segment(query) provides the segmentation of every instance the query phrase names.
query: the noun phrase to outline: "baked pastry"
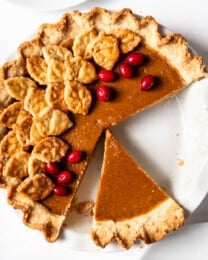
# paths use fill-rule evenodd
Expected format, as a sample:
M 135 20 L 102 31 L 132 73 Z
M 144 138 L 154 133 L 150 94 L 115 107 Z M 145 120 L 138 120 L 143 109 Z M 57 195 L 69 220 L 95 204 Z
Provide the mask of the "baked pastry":
M 5 63 L 0 70 L 0 84 L 1 90 L 0 107 L 3 111 L 0 118 L 1 131 L 0 158 L 2 170 L 0 176 L 1 182 L 8 190 L 8 201 L 15 208 L 22 209 L 24 223 L 30 227 L 41 230 L 48 241 L 55 241 L 58 237 L 66 216 L 97 143 L 104 129 L 116 124 L 132 115 L 157 103 L 177 93 L 196 80 L 207 76 L 202 58 L 191 54 L 188 48 L 188 44 L 182 36 L 173 34 L 164 37 L 160 34 L 157 22 L 151 17 L 138 18 L 128 9 L 124 9 L 117 12 L 110 12 L 101 8 L 95 8 L 86 13 L 75 12 L 64 14 L 60 21 L 54 24 L 45 24 L 41 25 L 34 39 L 23 43 L 19 46 L 16 60 Z M 19 171 L 14 177 L 10 171 L 4 171 L 11 158 L 13 163 L 9 170 L 18 165 L 22 152 L 29 153 L 29 159 L 22 162 L 26 171 L 23 177 Z M 132 52 L 140 54 L 140 60 L 135 67 L 135 62 L 129 61 L 128 67 L 125 60 L 127 55 Z M 59 168 L 66 172 L 60 176 L 58 172 Z M 141 63 L 141 54 L 145 61 Z M 57 182 L 63 184 L 57 188 Z M 18 114 L 14 107 L 19 107 Z M 60 118 L 64 118 L 60 126 Z M 112 72 L 115 76 L 113 81 Z
M 104 157 L 101 171 L 101 175 L 94 211 L 94 223 L 91 232 L 92 239 L 99 246 L 104 247 L 114 239 L 123 247 L 127 249 L 131 247 L 136 239 L 141 239 L 148 243 L 154 242 L 161 239 L 170 232 L 180 227 L 184 221 L 184 210 L 160 188 L 142 168 L 124 149 L 115 137 L 110 130 L 106 130 L 104 153 Z

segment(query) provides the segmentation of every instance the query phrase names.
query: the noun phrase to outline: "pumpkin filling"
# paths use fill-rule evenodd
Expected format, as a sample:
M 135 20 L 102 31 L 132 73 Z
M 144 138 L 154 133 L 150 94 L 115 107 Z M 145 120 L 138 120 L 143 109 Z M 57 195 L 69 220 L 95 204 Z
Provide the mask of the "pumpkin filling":
M 167 61 L 153 50 L 146 46 L 137 49 L 140 53 L 144 54 L 146 59 L 144 65 L 136 68 L 134 78 L 126 79 L 119 77 L 112 82 L 104 83 L 115 91 L 114 97 L 108 102 L 95 102 L 92 106 L 90 113 L 87 115 L 76 115 L 74 122 L 75 126 L 71 130 L 64 134 L 63 138 L 75 149 L 79 149 L 86 152 L 87 158 L 79 164 L 73 165 L 68 165 L 69 169 L 75 173 L 76 178 L 70 187 L 75 190 L 77 183 L 77 179 L 81 178 L 89 162 L 91 156 L 99 139 L 103 129 L 116 124 L 139 111 L 144 109 L 175 93 L 184 86 L 183 80 L 175 69 L 170 66 Z M 62 214 L 66 211 L 68 203 L 72 201 L 71 193 L 67 197 L 58 197 L 53 195 L 42 201 L 53 213 Z M 154 75 L 157 79 L 156 85 L 148 92 L 141 90 L 139 86 L 141 78 L 147 74 Z M 92 92 L 104 82 L 97 81 L 96 83 L 90 86 Z M 122 59 L 114 70 L 118 71 L 118 65 L 124 61 Z

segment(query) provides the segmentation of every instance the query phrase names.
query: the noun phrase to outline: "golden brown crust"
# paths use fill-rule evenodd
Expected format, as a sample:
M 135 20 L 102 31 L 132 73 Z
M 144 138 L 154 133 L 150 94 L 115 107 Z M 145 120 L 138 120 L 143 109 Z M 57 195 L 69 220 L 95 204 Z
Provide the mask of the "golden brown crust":
M 61 215 L 57 215 L 52 213 L 45 207 L 39 203 L 34 201 L 29 198 L 18 193 L 15 193 L 11 200 L 8 202 L 15 208 L 20 209 L 23 213 L 23 221 L 26 225 L 30 227 L 30 228 L 37 229 L 44 233 L 45 238 L 50 242 L 51 242 L 55 241 L 58 237 L 60 233 L 63 223 L 65 219 L 65 216 Z
M 15 128 L 16 132 L 16 135 L 17 139 L 19 142 L 23 147 L 27 147 L 27 146 L 31 145 L 30 135 L 31 127 L 33 123 L 33 119 L 31 115 L 29 115 L 22 119 L 22 121 L 18 124 L 17 124 Z
M 17 100 L 24 100 L 25 97 L 29 88 L 37 88 L 37 86 L 35 82 L 29 78 L 25 77 L 12 77 L 14 78 L 10 78 L 4 81 L 4 84 L 10 96 Z
M 34 116 L 38 116 L 40 112 L 48 107 L 48 103 L 46 101 L 45 94 L 45 90 L 38 88 L 30 88 L 29 90 L 28 88 L 27 94 L 24 100 L 24 109 L 30 113 Z
M 23 147 L 18 140 L 16 136 L 16 134 L 14 130 L 10 130 L 7 135 L 6 134 L 2 140 L 1 139 L 0 148 L 0 155 L 7 157 L 10 157 L 17 153 L 22 151 L 24 150 Z
M 65 85 L 62 83 L 51 83 L 47 85 L 45 96 L 47 102 L 49 106 L 50 106 L 55 109 L 58 109 L 65 112 L 68 111 L 66 103 L 64 99 L 64 91 Z
M 69 147 L 68 143 L 64 142 L 64 141 L 57 137 L 46 137 L 42 139 L 34 146 L 34 148 L 32 152 L 32 156 L 37 159 L 43 162 L 49 163 L 50 162 L 59 162 L 65 156 L 67 151 Z
M 26 63 L 27 72 L 29 73 L 32 78 L 36 80 L 39 84 L 47 84 L 47 69 L 48 67 L 46 62 L 43 58 L 36 56 L 31 57 L 27 58 Z
M 18 153 L 13 156 L 10 157 L 6 163 L 3 173 L 3 176 L 6 177 L 12 177 L 21 178 L 19 179 L 26 177 L 28 174 L 28 162 L 30 155 L 29 153 L 23 151 Z
M 190 84 L 191 82 L 203 77 L 207 77 L 207 72 L 206 74 L 202 58 L 191 54 L 186 41 L 181 35 L 176 34 L 172 34 L 162 37 L 159 31 L 159 26 L 153 17 L 148 16 L 140 19 L 133 14 L 131 10 L 126 8 L 116 12 L 111 12 L 101 8 L 96 7 L 85 13 L 81 13 L 77 10 L 70 13 L 66 13 L 58 23 L 52 24 L 45 24 L 41 25 L 36 35 L 36 41 L 37 45 L 35 45 L 35 40 L 33 40 L 31 44 L 37 49 L 40 44 L 45 46 L 54 44 L 56 45 L 60 44 L 70 37 L 70 39 L 74 39 L 76 35 L 92 28 L 95 28 L 98 32 L 102 31 L 108 34 L 113 34 L 113 32 L 127 29 L 141 36 L 143 42 L 159 52 L 167 58 L 172 65 L 176 67 L 187 84 Z M 24 53 L 24 46 L 19 47 L 20 53 Z M 34 53 L 34 49 L 31 53 Z
M 78 11 L 64 14 L 59 22 L 52 24 L 44 24 L 40 26 L 35 38 L 30 41 L 21 44 L 18 49 L 18 59 L 12 62 L 8 62 L 3 65 L 2 70 L 4 75 L 4 79 L 14 76 L 22 76 L 27 74 L 25 63 L 26 58 L 34 56 L 42 56 L 42 47 L 49 45 L 63 45 L 62 43 L 70 41 L 70 46 L 76 35 L 88 29 L 94 28 L 98 31 L 103 31 L 108 34 L 112 34 L 112 31 L 128 29 L 142 37 L 142 41 L 163 55 L 169 60 L 171 64 L 177 68 L 187 84 L 189 84 L 193 81 L 207 76 L 202 58 L 194 55 L 190 52 L 188 44 L 182 36 L 177 34 L 170 34 L 164 37 L 163 38 L 159 32 L 159 26 L 153 17 L 148 16 L 140 19 L 134 15 L 130 9 L 123 9 L 117 12 L 110 12 L 104 9 L 96 7 L 85 13 L 81 13 Z M 4 100 L 6 104 L 6 97 Z
M 67 130 L 73 126 L 73 124 L 69 118 L 67 114 L 62 111 L 55 109 L 49 108 L 45 108 L 47 109 L 42 110 L 39 116 L 35 118 L 34 118 L 33 122 L 36 126 L 41 136 L 45 137 L 46 136 L 56 136 L 60 135 Z
M 29 176 L 32 176 L 41 172 L 44 172 L 45 170 L 45 163 L 37 159 L 32 156 L 31 155 L 28 161 L 28 172 Z
M 55 186 L 52 180 L 48 177 L 47 177 L 45 173 L 39 173 L 32 176 L 30 176 L 25 179 L 21 183 L 17 188 L 17 192 L 23 195 L 28 197 L 32 200 L 34 201 L 38 201 L 43 199 L 50 195 L 53 190 L 54 186 Z
M 117 241 L 119 245 L 127 249 L 130 248 L 137 239 L 141 239 L 147 243 L 155 242 L 161 239 L 168 233 L 175 230 L 183 225 L 184 220 L 184 216 L 182 208 L 177 204 L 170 198 L 165 201 L 158 207 L 153 210 L 147 214 L 139 216 L 135 218 L 124 221 L 120 221 L 116 222 L 112 221 L 96 221 L 91 232 L 91 236 L 94 242 L 100 247 L 104 247 L 112 241 L 115 240 Z
M 20 112 L 23 108 L 23 104 L 20 102 L 16 102 L 14 103 L 13 103 L 3 110 L 3 111 L 0 116 L 0 125 L 11 129 L 14 128 L 14 127 L 16 124 L 17 123 Z

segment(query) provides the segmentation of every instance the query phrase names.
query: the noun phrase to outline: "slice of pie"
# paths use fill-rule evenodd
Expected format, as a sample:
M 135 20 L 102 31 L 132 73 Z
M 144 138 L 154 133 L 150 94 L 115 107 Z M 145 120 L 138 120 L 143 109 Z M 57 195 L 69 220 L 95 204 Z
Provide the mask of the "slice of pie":
M 103 163 L 101 172 L 101 176 L 95 205 L 94 218 L 94 224 L 91 232 L 92 238 L 98 246 L 104 247 L 115 239 L 123 248 L 130 248 L 136 239 L 141 239 L 148 243 L 158 241 L 168 233 L 180 227 L 184 221 L 184 211 L 178 204 L 163 191 L 140 165 L 136 163 L 113 135 L 110 130 L 106 130 L 105 146 Z
M 111 12 L 101 8 L 93 8 L 89 12 L 83 13 L 76 11 L 64 14 L 58 23 L 41 25 L 33 39 L 23 43 L 19 46 L 16 59 L 5 63 L 0 69 L 0 108 L 2 112 L 0 116 L 0 184 L 8 189 L 8 201 L 13 207 L 22 210 L 24 223 L 30 227 L 41 230 L 48 241 L 54 241 L 58 238 L 68 211 L 71 205 L 94 150 L 103 130 L 122 121 L 140 111 L 176 94 L 193 82 L 207 76 L 202 58 L 194 55 L 189 51 L 188 44 L 182 36 L 175 34 L 164 36 L 160 34 L 158 23 L 151 17 L 139 18 L 128 9 L 123 9 L 117 12 Z M 132 75 L 127 71 L 120 75 L 121 64 L 125 70 L 126 56 L 132 52 L 144 55 L 144 62 L 138 66 L 134 66 Z M 111 93 L 111 99 L 105 103 L 97 98 L 97 90 L 102 86 L 107 87 Z M 64 161 L 70 151 L 81 151 L 83 155 L 81 161 L 74 163 Z M 146 76 L 154 77 L 156 83 L 148 91 L 141 88 L 141 83 Z M 97 75 L 104 69 L 113 72 L 115 76 L 113 81 L 104 81 Z M 59 177 L 56 164 L 60 165 L 58 169 L 71 171 L 72 177 L 66 174 Z M 47 163 L 51 163 L 48 171 L 57 174 L 51 175 L 44 171 Z M 64 184 L 57 190 L 57 182 Z M 25 170 L 21 171 L 20 164 Z

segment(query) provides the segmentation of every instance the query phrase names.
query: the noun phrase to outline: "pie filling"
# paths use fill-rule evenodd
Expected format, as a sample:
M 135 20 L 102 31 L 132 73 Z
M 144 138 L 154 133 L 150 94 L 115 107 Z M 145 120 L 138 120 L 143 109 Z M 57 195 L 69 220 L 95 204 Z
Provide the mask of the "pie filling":
M 95 217 L 96 221 L 103 221 L 112 220 L 116 222 L 126 220 L 146 214 L 158 206 L 163 202 L 168 199 L 168 197 L 145 172 L 127 153 L 115 139 L 113 136 L 109 137 L 107 135 L 105 143 L 105 149 L 99 191 L 97 198 L 95 212 Z
M 69 143 L 74 149 L 78 148 L 83 151 L 88 155 L 85 161 L 77 165 L 69 165 L 69 170 L 73 171 L 77 177 L 79 183 L 79 176 L 81 177 L 87 167 L 88 161 L 100 136 L 103 129 L 116 124 L 121 121 L 140 110 L 142 110 L 158 102 L 166 96 L 167 97 L 173 94 L 183 87 L 183 81 L 175 69 L 170 66 L 164 59 L 150 48 L 146 47 L 142 47 L 136 50 L 145 55 L 145 61 L 144 65 L 136 69 L 135 76 L 130 79 L 125 79 L 120 77 L 113 82 L 105 83 L 108 86 L 114 90 L 115 94 L 112 100 L 108 102 L 97 102 L 93 104 L 90 113 L 87 115 L 76 115 L 74 122 L 75 126 L 66 133 L 64 134 L 63 139 Z M 72 200 L 70 193 L 67 197 L 58 197 L 53 195 L 42 201 L 53 213 L 62 214 L 66 211 L 68 203 Z M 140 90 L 139 85 L 140 79 L 146 74 L 152 74 L 157 78 L 157 82 L 154 88 L 147 92 Z M 92 92 L 104 82 L 97 81 L 94 85 L 89 86 Z M 76 179 L 71 186 L 73 190 L 77 183 Z M 115 69 L 117 72 L 118 68 Z

